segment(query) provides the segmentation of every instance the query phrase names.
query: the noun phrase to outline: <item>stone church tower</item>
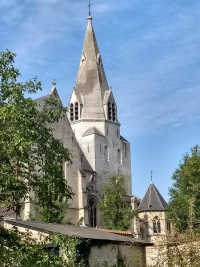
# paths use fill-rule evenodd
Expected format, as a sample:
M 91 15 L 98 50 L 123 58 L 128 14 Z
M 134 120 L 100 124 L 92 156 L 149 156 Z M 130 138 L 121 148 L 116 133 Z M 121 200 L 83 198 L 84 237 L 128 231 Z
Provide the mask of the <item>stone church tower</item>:
M 120 135 L 120 124 L 118 120 L 118 114 L 117 105 L 112 90 L 109 89 L 100 52 L 97 43 L 92 24 L 92 19 L 89 15 L 85 40 L 81 57 L 77 80 L 69 102 L 68 110 L 68 114 L 53 125 L 54 131 L 54 136 L 62 141 L 65 147 L 69 149 L 71 153 L 75 155 L 72 165 L 65 164 L 64 171 L 68 185 L 71 186 L 75 195 L 70 203 L 66 218 L 70 218 L 76 224 L 80 218 L 84 217 L 84 225 L 94 227 L 103 227 L 103 223 L 100 212 L 98 209 L 97 204 L 101 202 L 103 198 L 103 189 L 108 182 L 111 175 L 122 175 L 125 177 L 127 189 L 127 199 L 131 200 L 131 176 L 130 153 L 130 145 L 128 141 Z M 60 98 L 55 81 L 53 81 L 53 86 L 49 95 L 35 100 L 38 105 L 38 109 L 42 110 L 46 108 L 46 98 L 51 97 Z M 34 193 L 30 195 L 30 201 L 27 202 L 21 216 L 22 219 L 26 220 L 31 211 L 36 220 L 40 220 L 39 214 L 33 209 L 32 201 L 34 201 Z
M 82 53 L 80 63 L 76 85 L 72 93 L 68 109 L 69 110 L 68 117 L 70 123 L 76 138 L 90 164 L 95 172 L 91 180 L 87 180 L 88 204 L 91 200 L 99 203 L 102 200 L 104 187 L 108 182 L 111 175 L 115 174 L 124 175 L 126 179 L 127 189 L 127 194 L 131 194 L 131 178 L 130 155 L 130 145 L 128 141 L 120 135 L 120 124 L 118 120 L 117 105 L 112 90 L 109 88 L 103 65 L 102 58 L 97 43 L 92 23 L 92 17 L 89 15 L 86 34 Z

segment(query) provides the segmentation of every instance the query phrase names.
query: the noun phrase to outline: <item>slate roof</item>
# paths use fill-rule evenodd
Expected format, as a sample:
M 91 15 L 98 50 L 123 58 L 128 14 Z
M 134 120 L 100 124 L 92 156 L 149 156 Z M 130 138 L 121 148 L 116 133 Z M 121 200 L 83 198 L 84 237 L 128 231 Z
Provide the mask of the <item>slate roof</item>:
M 38 105 L 37 108 L 40 112 L 41 111 L 45 108 L 46 104 L 46 100 L 48 99 L 49 95 L 45 96 L 38 98 L 34 100 L 37 104 Z
M 102 136 L 105 136 L 103 134 L 94 127 L 89 129 L 83 134 L 83 137 L 88 136 L 94 134 Z
M 120 140 L 125 142 L 129 143 L 125 138 L 120 135 Z
M 55 232 L 59 232 L 64 235 L 70 236 L 73 235 L 88 239 L 101 240 L 105 240 L 119 242 L 133 243 L 143 245 L 152 245 L 152 244 L 143 240 L 136 239 L 129 237 L 111 233 L 100 231 L 98 229 L 86 227 L 75 226 L 69 225 L 55 224 L 41 223 L 39 222 L 23 221 L 7 219 L 5 221 L 10 224 L 15 226 L 22 227 L 41 232 L 51 233 Z
M 147 211 L 149 210 L 154 211 L 165 211 L 168 205 L 153 183 L 151 183 L 147 191 L 138 208 L 140 212 L 141 211 Z

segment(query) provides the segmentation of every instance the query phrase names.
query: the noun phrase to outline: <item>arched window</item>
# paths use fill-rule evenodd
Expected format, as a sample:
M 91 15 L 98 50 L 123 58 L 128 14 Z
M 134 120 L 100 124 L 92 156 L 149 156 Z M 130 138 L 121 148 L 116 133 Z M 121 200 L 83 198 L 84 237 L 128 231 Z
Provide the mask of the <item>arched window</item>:
M 88 202 L 88 207 L 89 223 L 90 227 L 96 227 L 97 225 L 97 206 L 96 202 L 94 198 L 90 198 Z
M 158 217 L 155 217 L 153 220 L 153 233 L 161 233 L 161 228 L 160 221 Z
M 140 236 L 143 241 L 145 238 L 145 232 L 144 228 L 140 228 Z
M 71 102 L 70 107 L 70 120 L 73 121 L 74 121 L 74 106 Z
M 109 159 L 108 147 L 106 145 L 104 148 L 104 157 L 105 161 L 108 161 Z
M 78 115 L 79 111 L 79 107 L 78 102 L 75 102 L 75 120 L 78 120 L 79 116 L 79 113 Z
M 170 232 L 171 232 L 171 224 L 168 220 L 167 222 L 167 231 Z
M 113 121 L 116 121 L 116 107 L 114 103 L 112 105 L 112 117 Z
M 108 102 L 108 120 L 112 120 L 112 106 L 111 102 Z
M 122 150 L 118 149 L 117 154 L 117 160 L 118 164 L 122 165 L 120 164 L 122 164 L 122 160 L 121 151 Z

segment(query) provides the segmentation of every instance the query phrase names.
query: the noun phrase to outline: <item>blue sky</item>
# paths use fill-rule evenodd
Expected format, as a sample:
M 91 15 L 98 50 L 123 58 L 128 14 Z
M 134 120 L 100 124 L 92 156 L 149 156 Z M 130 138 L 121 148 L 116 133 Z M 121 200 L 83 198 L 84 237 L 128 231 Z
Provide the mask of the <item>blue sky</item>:
M 118 106 L 118 113 L 121 124 L 121 134 L 131 142 L 132 156 L 132 167 L 133 193 L 142 198 L 150 182 L 150 171 L 153 170 L 153 182 L 167 201 L 168 197 L 168 189 L 172 184 L 171 175 L 177 167 L 183 154 L 196 144 L 200 143 L 200 53 L 200 2 L 196 0 L 176 0 L 172 1 L 164 0 L 125 0 L 121 1 L 113 0 L 93 0 L 92 14 L 94 28 L 101 53 L 109 85 L 113 88 L 114 95 Z M 8 49 L 17 54 L 16 65 L 20 70 L 24 81 L 36 76 L 43 82 L 43 92 L 38 93 L 36 97 L 49 94 L 52 80 L 56 78 L 58 90 L 64 105 L 67 105 L 76 79 L 87 23 L 87 0 L 72 1 L 66 0 L 0 0 L 0 51 Z

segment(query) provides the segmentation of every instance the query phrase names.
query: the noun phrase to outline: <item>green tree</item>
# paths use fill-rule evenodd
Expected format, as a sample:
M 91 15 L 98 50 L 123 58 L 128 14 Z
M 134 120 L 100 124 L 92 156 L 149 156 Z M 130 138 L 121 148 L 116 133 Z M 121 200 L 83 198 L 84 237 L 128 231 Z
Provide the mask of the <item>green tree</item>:
M 124 230 L 125 231 L 129 229 L 133 218 L 136 214 L 131 208 L 126 201 L 124 197 L 127 191 L 125 183 L 125 178 L 122 176 L 115 176 L 115 175 L 110 177 L 110 181 L 104 190 L 104 199 L 102 203 L 98 205 L 99 209 L 102 211 L 105 225 L 108 229 Z
M 176 169 L 172 177 L 174 181 L 173 186 L 169 190 L 170 199 L 168 209 L 168 217 L 174 221 L 178 227 L 179 231 L 183 232 L 187 229 L 189 221 L 188 220 L 189 216 L 190 208 L 188 200 L 193 197 L 194 212 L 193 217 L 196 220 L 193 220 L 193 226 L 198 232 L 198 227 L 200 220 L 200 208 L 199 210 L 200 204 L 200 149 L 198 144 L 191 149 L 191 154 L 187 153 L 184 155 L 182 161 L 180 161 L 179 167 Z
M 63 218 L 62 214 L 68 199 L 73 197 L 73 193 L 63 176 L 63 163 L 67 161 L 71 163 L 72 154 L 63 145 L 61 141 L 54 138 L 51 124 L 57 121 L 66 114 L 66 110 L 57 99 L 50 97 L 47 100 L 47 108 L 41 111 L 38 110 L 37 105 L 30 97 L 26 98 L 25 95 L 35 94 L 39 90 L 41 90 L 41 82 L 38 82 L 36 78 L 24 83 L 18 81 L 20 75 L 19 70 L 14 67 L 14 62 L 15 54 L 8 51 L 0 53 L 0 201 L 1 205 L 17 213 L 23 208 L 24 202 L 31 191 L 34 191 L 37 198 L 37 204 L 42 208 L 41 211 L 44 221 L 51 222 L 61 222 Z M 66 201 L 61 206 L 57 200 L 60 196 Z

